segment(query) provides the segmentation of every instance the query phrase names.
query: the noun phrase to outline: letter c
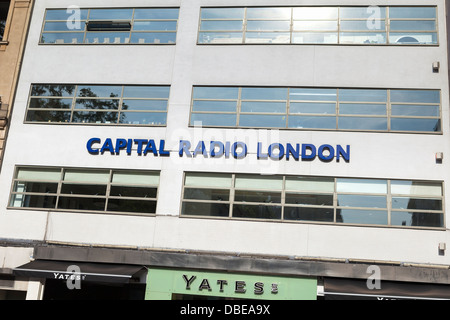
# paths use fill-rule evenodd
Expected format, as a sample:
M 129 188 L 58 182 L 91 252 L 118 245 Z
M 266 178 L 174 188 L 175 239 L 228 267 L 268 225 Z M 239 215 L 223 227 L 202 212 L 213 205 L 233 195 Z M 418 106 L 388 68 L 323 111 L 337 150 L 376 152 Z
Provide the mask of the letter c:
M 97 138 L 91 138 L 87 143 L 86 147 L 87 147 L 88 152 L 93 155 L 98 155 L 99 153 L 99 149 L 97 148 L 92 148 L 92 145 L 95 143 L 101 143 L 101 139 Z

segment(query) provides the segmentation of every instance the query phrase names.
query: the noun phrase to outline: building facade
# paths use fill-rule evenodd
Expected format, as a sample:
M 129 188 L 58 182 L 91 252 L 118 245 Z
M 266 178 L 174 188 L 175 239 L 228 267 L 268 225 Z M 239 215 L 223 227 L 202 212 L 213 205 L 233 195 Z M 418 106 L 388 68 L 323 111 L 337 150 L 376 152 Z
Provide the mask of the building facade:
M 202 298 L 304 300 L 346 298 L 449 299 L 448 213 L 449 149 L 449 91 L 446 13 L 446 1 L 287 1 L 253 0 L 241 1 L 191 0 L 113 1 L 93 3 L 85 0 L 37 0 L 33 9 L 0 181 L 0 232 L 4 255 L 12 262 L 3 268 L 7 281 L 25 283 L 28 299 L 86 298 L 97 297 L 133 299 L 193 299 Z
M 7 1 L 0 1 L 0 171 L 3 158 L 9 126 L 9 120 L 17 86 L 30 17 L 33 5 L 33 1 L 27 0 L 22 1 L 16 0 L 9 0 Z M 8 247 L 1 247 L 0 253 L 3 262 L 0 266 L 0 274 L 6 273 L 1 279 L 0 290 L 0 299 L 20 298 L 25 296 L 27 285 L 27 281 L 13 281 L 10 275 L 11 268 L 19 262 L 16 259 L 17 255 L 13 254 L 11 255 Z M 25 248 L 23 252 L 28 251 L 32 252 L 31 248 Z

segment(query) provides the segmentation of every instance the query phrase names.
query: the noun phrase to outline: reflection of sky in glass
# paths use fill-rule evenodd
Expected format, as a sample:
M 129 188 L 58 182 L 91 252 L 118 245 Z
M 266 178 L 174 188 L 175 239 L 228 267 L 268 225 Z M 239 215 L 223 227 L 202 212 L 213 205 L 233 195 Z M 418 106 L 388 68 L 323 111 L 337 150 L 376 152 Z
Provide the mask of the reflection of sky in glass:
M 293 11 L 293 18 L 296 19 L 314 20 L 315 19 L 337 19 L 338 17 L 338 8 L 326 7 L 301 7 L 299 8 L 294 8 Z
M 339 212 L 343 220 L 343 223 L 370 224 L 383 225 L 388 225 L 388 215 L 386 211 L 361 210 L 345 209 L 338 209 Z
M 247 8 L 247 18 L 250 19 L 288 19 L 290 20 L 291 16 L 291 9 L 289 8 Z

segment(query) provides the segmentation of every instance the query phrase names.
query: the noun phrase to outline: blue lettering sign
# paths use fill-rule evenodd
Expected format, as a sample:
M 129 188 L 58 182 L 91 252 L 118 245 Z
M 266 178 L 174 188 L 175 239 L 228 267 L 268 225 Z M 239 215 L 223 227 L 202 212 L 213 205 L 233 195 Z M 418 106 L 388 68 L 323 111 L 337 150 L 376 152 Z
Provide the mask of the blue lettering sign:
M 266 147 L 262 142 L 257 142 L 257 160 L 271 159 L 278 161 L 284 158 L 288 161 L 292 159 L 296 161 L 312 161 L 318 158 L 321 162 L 330 162 L 334 160 L 338 162 L 342 159 L 346 162 L 350 162 L 350 146 L 324 144 L 317 147 L 313 144 L 288 143 L 284 145 L 280 143 L 273 143 Z M 106 153 L 113 155 L 120 155 L 122 151 L 128 155 L 132 155 L 135 146 L 137 156 L 145 156 L 149 155 L 158 156 L 170 156 L 170 151 L 165 149 L 165 140 L 160 140 L 159 144 L 153 139 L 129 139 L 119 138 L 114 140 L 110 138 L 106 138 L 103 143 L 101 138 L 90 138 L 86 144 L 87 151 L 92 155 L 102 155 Z M 197 142 L 194 149 L 191 142 L 187 140 L 179 140 L 178 153 L 180 157 L 194 158 L 198 156 L 217 158 L 224 157 L 228 158 L 231 156 L 237 159 L 242 159 L 248 156 L 248 146 L 243 142 L 230 142 L 212 141 L 208 142 L 202 141 Z

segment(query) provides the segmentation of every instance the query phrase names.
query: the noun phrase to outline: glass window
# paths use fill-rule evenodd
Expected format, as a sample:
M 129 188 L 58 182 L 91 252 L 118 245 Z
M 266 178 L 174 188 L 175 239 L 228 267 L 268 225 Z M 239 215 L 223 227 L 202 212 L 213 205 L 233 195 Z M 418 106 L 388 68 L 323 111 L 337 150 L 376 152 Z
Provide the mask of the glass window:
M 40 43 L 57 44 L 151 44 L 174 44 L 176 41 L 176 36 L 178 20 L 178 8 L 148 8 L 144 9 L 122 8 L 113 8 L 109 9 L 82 9 L 80 13 L 67 11 L 60 9 L 47 9 L 46 15 Z
M 226 127 L 280 128 L 293 129 L 324 130 L 348 130 L 394 132 L 418 132 L 441 133 L 441 99 L 439 90 L 359 89 L 300 88 L 262 87 L 194 87 L 191 115 L 191 126 L 196 122 L 201 123 L 205 126 Z
M 258 7 L 236 8 L 202 8 L 198 43 L 211 44 L 215 43 L 226 44 L 248 43 L 271 44 L 291 43 L 296 44 L 343 44 L 366 45 L 400 45 L 405 44 L 428 45 L 437 44 L 436 7 L 416 7 L 345 6 L 341 7 Z
M 10 201 L 10 207 L 20 208 L 40 208 L 44 209 L 107 212 L 135 213 L 154 214 L 156 211 L 157 191 L 159 183 L 159 174 L 154 172 L 138 171 L 119 171 L 90 169 L 38 168 L 18 168 Z
M 186 173 L 185 178 L 181 216 L 204 216 L 262 220 L 275 220 L 289 222 L 310 222 L 361 225 L 371 225 L 399 227 L 443 228 L 443 201 L 442 182 L 387 180 L 352 178 L 340 178 L 322 177 L 237 174 Z
M 116 124 L 120 124 L 164 126 L 167 121 L 168 100 L 170 93 L 170 86 L 124 86 L 90 85 L 32 85 L 26 120 L 30 122 L 55 123 Z

